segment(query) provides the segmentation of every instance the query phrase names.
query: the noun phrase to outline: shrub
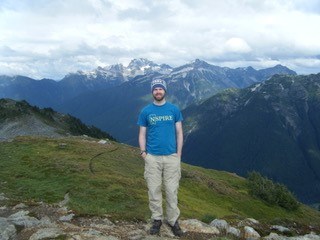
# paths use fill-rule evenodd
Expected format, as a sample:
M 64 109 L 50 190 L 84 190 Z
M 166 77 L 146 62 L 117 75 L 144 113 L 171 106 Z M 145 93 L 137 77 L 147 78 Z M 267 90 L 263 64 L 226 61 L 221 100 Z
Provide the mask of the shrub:
M 277 205 L 291 211 L 297 210 L 299 208 L 299 204 L 294 196 L 283 184 L 275 183 L 269 179 L 263 176 L 256 172 L 252 172 L 248 174 L 249 192 L 252 196 L 259 198 L 263 200 L 272 205 Z

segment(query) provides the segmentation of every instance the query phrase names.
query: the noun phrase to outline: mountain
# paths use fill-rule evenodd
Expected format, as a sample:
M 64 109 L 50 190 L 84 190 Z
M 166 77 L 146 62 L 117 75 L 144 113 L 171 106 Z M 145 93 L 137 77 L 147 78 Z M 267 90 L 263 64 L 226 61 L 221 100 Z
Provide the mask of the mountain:
M 29 105 L 26 101 L 17 101 L 9 99 L 0 99 L 0 140 L 12 139 L 17 136 L 31 135 L 55 137 L 60 137 L 72 135 L 82 135 L 84 134 L 92 137 L 114 139 L 113 137 L 97 128 L 92 126 L 88 127 L 79 120 L 69 115 L 64 115 L 56 112 L 49 108 L 39 109 L 38 107 Z
M 185 121 L 184 126 L 186 132 L 183 158 L 185 162 L 200 166 L 233 172 L 245 176 L 247 172 L 255 170 L 270 178 L 287 186 L 304 202 L 311 203 L 319 202 L 320 196 L 320 74 L 304 76 L 275 75 L 270 80 L 256 84 L 244 89 L 232 89 L 226 90 L 210 98 L 199 105 L 191 106 L 184 110 Z
M 17 100 L 25 100 L 35 105 L 43 107 L 44 106 L 51 106 L 53 107 L 57 104 L 55 103 L 60 101 L 61 95 L 63 90 L 56 81 L 48 79 L 43 79 L 38 81 L 24 76 L 15 76 L 11 77 L 7 76 L 0 76 L 0 98 L 9 98 Z
M 153 73 L 165 74 L 171 71 L 171 67 L 165 64 L 159 65 L 152 62 L 146 59 L 133 59 L 126 68 L 121 64 L 117 64 L 105 67 L 99 67 L 92 71 L 79 71 L 75 73 L 69 73 L 64 78 L 59 81 L 56 81 L 48 79 L 37 80 L 23 76 L 0 76 L 0 98 L 9 98 L 17 100 L 25 100 L 32 104 L 42 107 L 50 107 L 55 108 L 64 103 L 64 102 L 84 93 L 97 91 L 114 87 L 131 80 L 135 77 L 141 75 L 145 75 L 152 72 Z
M 251 67 L 234 69 L 218 67 L 207 63 L 198 59 L 188 64 L 175 68 L 173 68 L 166 64 L 158 64 L 143 58 L 138 59 L 133 59 L 126 67 L 121 64 L 117 64 L 105 67 L 100 67 L 91 71 L 80 71 L 66 75 L 62 80 L 56 81 L 48 79 L 36 80 L 22 76 L 0 76 L 0 98 L 11 98 L 17 100 L 25 100 L 35 105 L 42 107 L 56 107 L 62 105 L 67 101 L 82 94 L 111 88 L 140 77 L 144 78 L 151 75 L 163 78 L 168 82 L 171 87 L 171 95 L 175 97 L 175 101 L 183 108 L 187 106 L 195 101 L 199 101 L 211 96 L 221 90 L 227 88 L 233 87 L 242 88 L 267 79 L 274 74 L 296 74 L 295 72 L 283 66 L 279 65 L 269 69 L 256 70 Z
M 138 114 L 142 107 L 152 101 L 152 97 L 150 91 L 150 83 L 152 79 L 161 77 L 166 80 L 168 87 L 168 100 L 179 106 L 182 109 L 193 103 L 201 101 L 226 88 L 233 87 L 242 87 L 252 83 L 263 81 L 271 77 L 275 71 L 286 74 L 294 74 L 296 73 L 282 66 L 275 66 L 276 70 L 273 68 L 261 70 L 255 70 L 252 68 L 235 69 L 223 68 L 211 65 L 201 60 L 195 60 L 195 61 L 177 68 L 173 68 L 168 74 L 163 75 L 159 72 L 155 72 L 151 71 L 144 75 L 135 76 L 132 80 L 123 83 L 116 87 L 94 92 L 88 92 L 80 95 L 64 103 L 56 108 L 60 111 L 70 113 L 87 123 L 109 131 L 114 136 L 121 141 L 133 145 L 137 145 L 137 128 L 136 123 Z
M 283 74 L 296 75 L 295 72 L 285 67 L 280 65 L 270 68 L 260 70 L 256 70 L 251 67 L 233 69 L 224 67 L 215 66 L 198 59 L 190 63 L 173 69 L 169 74 L 162 76 L 167 82 L 169 86 L 169 94 L 174 97 L 173 102 L 180 106 L 181 108 L 185 108 L 192 103 L 202 101 L 220 91 L 227 88 L 243 88 L 249 86 L 254 83 L 266 80 L 275 74 Z
M 147 59 L 141 58 L 139 59 L 133 59 L 129 64 L 124 72 L 124 73 L 132 78 L 133 78 L 139 75 L 145 75 L 151 73 L 169 74 L 172 70 L 172 67 L 166 64 L 163 64 L 159 65 Z
M 276 73 L 297 75 L 294 71 L 280 65 L 266 69 L 256 70 L 251 67 L 233 69 L 215 66 L 199 59 L 179 67 L 173 68 L 165 64 L 159 65 L 146 59 L 134 59 L 126 66 L 119 64 L 98 68 L 92 71 L 80 71 L 66 75 L 60 82 L 47 79 L 37 80 L 21 76 L 10 77 L 6 76 L 0 76 L 0 98 L 11 98 L 17 100 L 25 100 L 31 104 L 41 107 L 50 107 L 61 112 L 68 113 L 79 118 L 86 123 L 96 126 L 109 132 L 122 142 L 137 145 L 136 134 L 137 130 L 136 119 L 142 107 L 152 101 L 150 90 L 150 81 L 155 78 L 162 78 L 166 80 L 168 85 L 168 100 L 183 109 L 191 104 L 200 102 L 220 91 L 229 87 L 242 88 L 254 83 L 264 81 Z
M 135 76 L 145 75 L 149 73 L 159 73 L 164 74 L 171 71 L 171 67 L 167 65 L 159 65 L 152 62 L 146 59 L 141 58 L 139 59 L 133 59 L 126 68 L 123 64 L 118 64 L 105 67 L 104 68 L 100 67 L 92 71 L 86 71 L 88 72 L 80 71 L 73 73 L 69 74 L 62 79 L 58 84 L 64 89 L 66 89 L 68 94 L 72 96 L 68 97 L 70 98 L 86 92 L 112 88 L 113 87 L 118 86 L 125 82 L 132 80 Z

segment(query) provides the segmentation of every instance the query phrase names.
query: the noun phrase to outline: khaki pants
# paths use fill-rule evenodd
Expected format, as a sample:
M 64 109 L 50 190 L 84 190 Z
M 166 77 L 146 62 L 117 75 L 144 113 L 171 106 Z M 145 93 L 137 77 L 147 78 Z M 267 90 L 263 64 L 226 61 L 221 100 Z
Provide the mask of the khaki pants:
M 152 220 L 163 220 L 162 197 L 162 180 L 165 186 L 166 200 L 166 208 L 167 220 L 170 225 L 174 225 L 180 214 L 180 211 L 177 205 L 178 203 L 178 196 L 179 181 L 181 177 L 181 173 L 180 158 L 175 154 L 163 156 L 158 156 L 147 154 L 145 161 L 145 169 L 144 176 L 146 180 L 148 188 L 149 203 L 149 207 L 152 213 Z

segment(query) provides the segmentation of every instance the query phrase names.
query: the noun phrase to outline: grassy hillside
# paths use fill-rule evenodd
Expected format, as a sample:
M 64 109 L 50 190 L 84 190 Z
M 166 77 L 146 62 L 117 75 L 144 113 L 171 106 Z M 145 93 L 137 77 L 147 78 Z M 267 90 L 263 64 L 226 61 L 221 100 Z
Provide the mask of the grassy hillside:
M 96 139 L 75 137 L 62 139 L 54 139 L 34 137 L 20 137 L 11 142 L 0 142 L 0 191 L 17 202 L 24 201 L 30 202 L 35 201 L 43 201 L 51 203 L 56 203 L 62 200 L 64 196 L 68 191 L 71 199 L 69 205 L 77 214 L 84 215 L 108 215 L 114 219 L 139 220 L 147 220 L 150 216 L 148 205 L 146 184 L 143 178 L 144 164 L 138 153 L 138 149 L 126 145 L 113 142 L 109 144 L 99 144 Z M 248 193 L 247 180 L 232 173 L 210 170 L 183 164 L 181 184 L 179 195 L 179 205 L 182 213 L 181 218 L 196 218 L 203 221 L 209 221 L 215 218 L 224 218 L 230 220 L 252 217 L 261 221 L 271 222 L 276 220 L 283 221 L 293 221 L 304 224 L 311 224 L 320 223 L 320 213 L 305 206 L 301 206 L 299 210 L 289 212 L 282 208 L 270 206 L 259 200 L 252 198 Z

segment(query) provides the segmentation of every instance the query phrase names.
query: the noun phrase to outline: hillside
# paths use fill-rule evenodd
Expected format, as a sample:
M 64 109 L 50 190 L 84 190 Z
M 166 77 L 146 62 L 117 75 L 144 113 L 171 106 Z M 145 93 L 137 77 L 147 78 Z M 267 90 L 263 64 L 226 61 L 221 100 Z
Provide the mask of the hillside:
M 30 211 L 31 216 L 43 216 L 44 212 L 55 214 L 49 218 L 53 218 L 59 213 L 53 208 L 62 202 L 68 192 L 68 210 L 59 210 L 76 216 L 72 223 L 84 226 L 89 221 L 98 223 L 98 219 L 106 216 L 114 222 L 122 221 L 131 222 L 126 224 L 130 229 L 135 223 L 148 221 L 150 214 L 148 209 L 147 190 L 143 177 L 144 163 L 139 154 L 139 149 L 111 141 L 106 144 L 98 143 L 98 139 L 83 137 L 71 137 L 58 139 L 39 137 L 19 137 L 9 142 L 0 142 L 0 184 L 1 188 L 0 195 L 8 198 L 5 206 L 13 206 L 21 202 L 29 206 L 34 206 Z M 289 211 L 280 207 L 269 205 L 262 201 L 252 197 L 248 193 L 248 184 L 247 180 L 234 174 L 191 166 L 186 164 L 182 164 L 182 176 L 179 193 L 179 205 L 182 213 L 181 220 L 192 219 L 198 219 L 207 223 L 217 218 L 223 218 L 236 227 L 248 218 L 255 218 L 262 224 L 256 227 L 262 235 L 269 235 L 271 225 L 283 225 L 293 229 L 298 229 L 294 234 L 305 234 L 313 231 L 320 232 L 320 213 L 302 204 L 297 211 Z M 103 228 L 101 220 L 99 229 L 104 229 L 111 231 L 108 225 Z M 65 228 L 71 229 L 77 226 L 68 224 Z M 193 238 L 188 235 L 190 239 L 209 239 L 197 237 Z M 1 207 L 0 213 L 6 208 Z M 46 207 L 43 203 L 51 204 Z
M 78 119 L 71 116 L 58 113 L 49 108 L 39 109 L 38 107 L 29 105 L 26 101 L 17 101 L 9 99 L 0 99 L 0 140 L 12 139 L 17 136 L 30 135 L 34 135 L 55 137 L 59 137 L 71 135 L 81 135 L 86 134 L 86 135 L 98 138 L 106 138 L 114 140 L 112 136 L 93 126 L 87 126 Z
M 293 191 L 301 201 L 308 203 L 318 203 L 320 198 L 320 74 L 305 76 L 286 76 L 276 75 L 266 82 L 257 84 L 243 90 L 228 90 L 216 95 L 199 105 L 188 108 L 183 112 L 186 119 L 185 123 L 186 137 L 184 148 L 184 158 L 185 162 L 203 167 L 229 171 L 244 176 L 250 171 L 255 170 L 276 181 L 283 183 Z

